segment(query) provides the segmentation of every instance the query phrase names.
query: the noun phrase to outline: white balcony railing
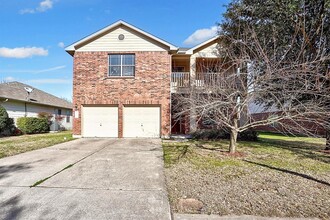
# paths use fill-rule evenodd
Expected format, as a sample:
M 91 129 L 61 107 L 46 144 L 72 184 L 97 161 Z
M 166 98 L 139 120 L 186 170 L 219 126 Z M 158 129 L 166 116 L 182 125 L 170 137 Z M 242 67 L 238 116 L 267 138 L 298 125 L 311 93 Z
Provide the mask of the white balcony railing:
M 224 77 L 223 73 L 213 73 L 197 72 L 195 76 L 195 78 L 194 85 L 198 88 L 202 88 L 206 86 L 223 86 L 226 84 L 225 79 L 226 81 L 226 77 Z M 171 77 L 171 88 L 172 92 L 176 92 L 180 90 L 181 89 L 185 89 L 189 88 L 192 84 L 190 73 L 191 72 L 172 72 Z
M 171 87 L 174 88 L 189 88 L 190 84 L 190 72 L 172 72 L 171 77 Z

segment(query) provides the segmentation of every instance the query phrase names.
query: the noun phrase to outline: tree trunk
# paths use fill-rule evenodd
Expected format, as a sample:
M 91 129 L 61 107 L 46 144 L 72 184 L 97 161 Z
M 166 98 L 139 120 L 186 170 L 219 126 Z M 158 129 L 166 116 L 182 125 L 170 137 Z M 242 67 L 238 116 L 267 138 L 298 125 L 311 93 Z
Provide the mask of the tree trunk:
M 230 142 L 229 151 L 230 153 L 234 153 L 236 152 L 237 140 L 238 133 L 237 131 L 238 123 L 238 119 L 235 117 L 233 120 L 233 124 L 234 128 L 232 130 L 231 128 L 230 138 Z
M 237 142 L 237 138 L 238 132 L 236 130 L 232 129 L 230 135 L 230 141 L 229 152 L 231 153 L 235 153 L 236 151 Z
M 197 130 L 197 115 L 195 106 L 192 106 L 191 110 L 190 111 L 190 119 L 189 123 L 190 127 L 190 132 L 193 133 L 191 132 L 196 132 Z
M 325 150 L 330 150 L 330 130 L 327 130 L 326 133 L 326 146 Z

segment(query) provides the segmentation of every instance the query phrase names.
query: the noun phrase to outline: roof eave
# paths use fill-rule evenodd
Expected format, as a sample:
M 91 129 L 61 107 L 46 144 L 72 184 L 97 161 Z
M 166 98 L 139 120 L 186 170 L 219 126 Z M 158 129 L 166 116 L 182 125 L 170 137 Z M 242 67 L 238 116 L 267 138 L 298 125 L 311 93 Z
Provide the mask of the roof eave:
M 44 106 L 55 107 L 67 109 L 73 109 L 73 105 L 69 107 L 69 106 L 60 105 L 56 105 L 55 103 L 55 105 L 44 103 L 31 101 L 22 99 L 18 99 L 4 96 L 1 96 L 0 98 L 7 99 L 9 100 L 7 101 L 13 100 L 11 101 L 23 102 L 35 104 Z
M 65 48 L 66 51 L 71 55 L 73 55 L 75 51 L 77 46 L 85 43 L 85 42 L 90 40 L 118 26 L 123 25 L 152 39 L 170 48 L 168 49 L 172 51 L 179 49 L 177 47 L 171 44 L 140 29 L 136 27 L 125 22 L 125 21 L 120 20 L 108 26 L 74 43 Z
M 219 37 L 220 36 L 215 36 L 201 43 L 190 49 L 186 51 L 186 54 L 190 55 L 194 54 L 194 51 L 199 48 L 208 44 L 213 41 L 218 39 Z

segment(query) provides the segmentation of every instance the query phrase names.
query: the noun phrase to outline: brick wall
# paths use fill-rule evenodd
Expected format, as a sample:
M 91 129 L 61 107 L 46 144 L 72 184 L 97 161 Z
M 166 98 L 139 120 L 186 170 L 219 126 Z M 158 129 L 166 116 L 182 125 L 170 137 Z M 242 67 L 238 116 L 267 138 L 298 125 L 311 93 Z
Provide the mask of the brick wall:
M 287 133 L 289 132 L 295 134 L 306 134 L 306 132 L 313 134 L 321 135 L 325 135 L 325 129 L 320 125 L 316 123 L 312 122 L 303 121 L 299 121 L 299 119 L 296 119 L 294 124 L 291 120 L 286 119 L 283 120 L 281 120 L 281 123 L 277 123 L 268 125 L 262 125 L 254 128 L 254 130 L 261 131 L 272 132 L 283 133 Z M 251 115 L 252 116 L 252 120 L 258 121 L 267 119 L 270 115 L 275 113 L 256 113 Z M 302 126 L 305 130 L 301 129 Z
M 131 54 L 135 54 L 135 78 L 108 78 L 108 53 L 118 54 L 118 52 L 75 52 L 74 57 L 73 92 L 73 103 L 79 112 L 79 118 L 75 118 L 73 122 L 73 135 L 81 135 L 81 109 L 82 105 L 115 105 L 119 107 L 119 137 L 122 137 L 123 132 L 122 123 L 122 109 L 125 104 L 150 105 L 161 106 L 161 136 L 167 136 L 170 132 L 170 85 L 171 63 L 171 58 L 168 52 L 126 52 Z

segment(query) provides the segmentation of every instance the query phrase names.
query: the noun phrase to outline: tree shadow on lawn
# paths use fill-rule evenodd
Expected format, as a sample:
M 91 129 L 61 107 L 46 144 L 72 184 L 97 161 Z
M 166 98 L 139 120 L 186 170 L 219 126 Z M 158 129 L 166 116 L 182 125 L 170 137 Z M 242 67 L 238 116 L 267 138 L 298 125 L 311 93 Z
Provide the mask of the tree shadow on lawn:
M 330 155 L 327 154 L 322 152 L 322 151 L 324 147 L 323 145 L 319 144 L 310 143 L 302 141 L 294 141 L 276 140 L 264 138 L 259 138 L 259 142 L 245 142 L 245 145 L 249 144 L 251 146 L 255 148 L 261 148 L 270 147 L 280 149 L 288 150 L 301 157 L 306 158 L 307 158 L 326 163 L 330 163 Z
M 310 180 L 315 181 L 315 182 L 323 184 L 330 187 L 330 183 L 326 182 L 327 181 L 320 180 L 308 175 L 304 174 L 289 170 L 281 168 L 279 168 L 265 164 L 259 163 L 252 161 L 251 161 L 244 159 L 243 161 L 248 163 L 264 167 L 275 170 L 286 173 L 297 176 Z
M 170 164 L 175 164 L 185 157 L 188 152 L 188 151 L 191 146 L 186 144 L 182 145 L 170 146 L 164 146 L 164 152 L 163 156 L 165 161 L 165 164 L 169 165 Z

